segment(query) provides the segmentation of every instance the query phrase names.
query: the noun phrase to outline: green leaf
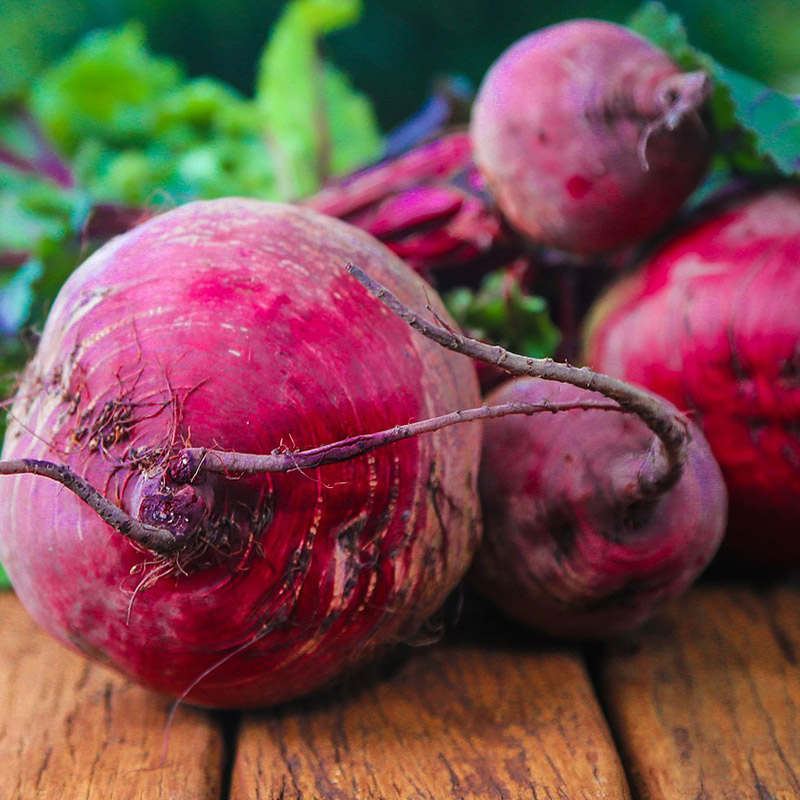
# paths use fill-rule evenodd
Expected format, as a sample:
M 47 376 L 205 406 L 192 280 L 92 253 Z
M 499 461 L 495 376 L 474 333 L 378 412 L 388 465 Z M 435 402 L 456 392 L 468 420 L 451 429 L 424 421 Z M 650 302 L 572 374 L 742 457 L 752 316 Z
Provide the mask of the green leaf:
M 0 277 L 0 335 L 7 336 L 16 334 L 29 320 L 34 303 L 35 295 L 34 289 L 38 280 L 42 277 L 43 269 L 42 263 L 35 259 L 31 259 L 21 267 L 10 274 L 6 274 Z
M 354 22 L 360 14 L 361 4 L 355 0 L 293 0 L 276 25 L 261 59 L 256 91 L 256 100 L 269 144 L 275 154 L 277 171 L 283 194 L 296 198 L 314 193 L 330 175 L 345 173 L 378 156 L 381 149 L 381 140 L 371 107 L 365 99 L 352 88 L 343 74 L 324 62 L 319 53 L 319 40 L 325 34 Z
M 159 99 L 168 91 L 178 86 L 184 76 L 177 64 L 167 59 L 155 57 L 146 51 L 144 28 L 136 23 L 129 23 L 120 30 L 96 32 L 88 37 L 64 60 L 52 68 L 36 83 L 31 100 L 33 111 L 50 136 L 66 155 L 71 156 L 85 139 L 99 136 L 107 141 L 124 144 L 136 141 L 146 143 L 156 134 L 156 116 Z
M 630 27 L 666 51 L 684 70 L 705 70 L 712 80 L 711 114 L 722 152 L 736 171 L 752 174 L 778 174 L 788 177 L 800 177 L 800 106 L 795 99 L 752 78 L 720 64 L 709 55 L 691 46 L 684 26 L 679 16 L 670 12 L 659 2 L 648 2 L 629 19 Z
M 1 564 L 0 565 L 0 591 L 4 591 L 10 589 L 11 585 L 7 575 Z
M 544 298 L 526 293 L 513 273 L 506 269 L 488 274 L 477 291 L 465 288 L 454 289 L 444 297 L 445 303 L 454 318 L 472 337 L 501 345 L 523 355 L 539 358 L 552 356 L 561 340 L 561 334 L 550 318 L 547 302 Z
M 187 80 L 176 63 L 148 52 L 141 27 L 131 23 L 120 30 L 93 34 L 36 82 L 32 102 L 36 117 L 64 154 L 69 155 L 76 180 L 93 200 L 114 201 L 143 206 L 164 199 L 170 204 L 234 194 L 281 199 L 270 154 L 264 142 L 261 119 L 255 104 L 220 82 L 207 78 Z
M 747 151 L 742 148 L 740 159 L 746 155 L 750 159 L 753 146 L 756 154 L 786 176 L 800 176 L 800 107 L 794 98 L 771 88 L 752 78 L 717 64 L 713 77 L 727 89 L 735 117 L 745 134 L 749 134 Z
M 628 21 L 628 26 L 633 30 L 643 36 L 668 53 L 683 69 L 696 69 L 696 57 L 695 52 L 689 44 L 687 32 L 679 14 L 670 12 L 659 2 L 647 2 L 631 15 Z

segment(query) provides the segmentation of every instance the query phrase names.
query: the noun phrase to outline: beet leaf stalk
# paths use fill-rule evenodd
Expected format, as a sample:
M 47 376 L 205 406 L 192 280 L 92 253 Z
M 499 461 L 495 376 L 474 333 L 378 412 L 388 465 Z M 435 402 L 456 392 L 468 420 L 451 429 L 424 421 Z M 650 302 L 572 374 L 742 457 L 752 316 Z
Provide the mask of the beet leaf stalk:
M 577 367 L 547 359 L 540 359 L 514 354 L 499 346 L 486 344 L 469 338 L 426 320 L 403 303 L 391 292 L 372 279 L 363 270 L 350 263 L 346 268 L 365 288 L 391 311 L 402 318 L 413 328 L 428 338 L 453 351 L 501 368 L 510 374 L 530 376 L 569 384 L 587 390 L 597 392 L 618 403 L 623 410 L 636 414 L 656 436 L 662 447 L 652 448 L 638 473 L 636 490 L 641 498 L 657 497 L 672 488 L 680 478 L 685 461 L 688 435 L 684 422 L 651 396 L 622 381 L 584 367 Z

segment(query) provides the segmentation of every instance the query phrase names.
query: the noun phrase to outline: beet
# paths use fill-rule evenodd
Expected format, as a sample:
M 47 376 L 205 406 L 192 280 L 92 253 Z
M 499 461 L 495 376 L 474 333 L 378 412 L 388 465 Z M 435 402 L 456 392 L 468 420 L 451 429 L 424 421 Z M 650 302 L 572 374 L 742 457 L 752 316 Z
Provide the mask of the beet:
M 705 211 L 693 224 L 685 227 L 653 254 L 640 270 L 615 285 L 593 310 L 588 328 L 585 360 L 596 368 L 651 388 L 688 412 L 702 428 L 723 471 L 730 495 L 730 526 L 723 549 L 748 563 L 781 566 L 800 566 L 800 329 L 800 188 L 781 185 L 743 194 Z
M 479 403 L 477 380 L 471 364 L 417 335 L 365 293 L 343 270 L 349 260 L 361 264 L 417 308 L 428 302 L 447 320 L 435 293 L 371 236 L 312 211 L 249 200 L 228 199 L 190 204 L 154 218 L 108 243 L 79 268 L 62 289 L 15 399 L 3 451 L 6 465 L 37 458 L 95 488 L 109 500 L 115 529 L 61 485 L 33 474 L 0 477 L 0 557 L 20 598 L 36 620 L 56 638 L 156 690 L 208 707 L 252 707 L 276 703 L 326 685 L 411 634 L 430 616 L 467 569 L 479 535 L 476 483 L 480 428 L 462 425 L 401 442 L 341 463 L 277 474 L 226 475 L 197 464 L 187 470 L 186 447 L 294 457 L 294 451 Z
M 470 129 L 475 151 L 475 159 L 501 209 L 512 225 L 536 242 L 583 255 L 611 250 L 646 238 L 671 218 L 698 184 L 706 170 L 714 145 L 703 116 L 710 85 L 704 73 L 682 73 L 665 53 L 623 26 L 594 20 L 573 20 L 548 27 L 524 37 L 502 54 L 485 76 L 474 104 Z
M 596 639 L 631 630 L 655 614 L 663 603 L 679 595 L 694 581 L 716 553 L 725 527 L 726 497 L 721 474 L 701 433 L 693 425 L 680 480 L 669 490 L 654 497 L 643 497 L 630 488 L 652 444 L 652 433 L 637 417 L 607 410 L 575 409 L 529 419 L 512 415 L 486 422 L 479 486 L 484 518 L 484 538 L 471 574 L 476 586 L 505 613 L 528 627 L 562 638 Z M 596 393 L 533 378 L 515 378 L 487 396 L 488 405 L 511 403 L 593 403 Z

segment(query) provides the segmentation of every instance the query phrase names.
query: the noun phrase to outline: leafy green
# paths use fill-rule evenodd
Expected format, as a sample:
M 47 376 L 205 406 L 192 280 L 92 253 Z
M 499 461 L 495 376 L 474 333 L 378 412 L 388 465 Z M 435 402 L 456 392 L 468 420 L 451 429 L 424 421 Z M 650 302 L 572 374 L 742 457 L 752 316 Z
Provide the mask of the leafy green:
M 276 154 L 284 192 L 293 198 L 312 194 L 331 174 L 342 174 L 379 155 L 381 147 L 379 132 L 370 106 L 365 99 L 354 91 L 342 73 L 321 59 L 318 42 L 321 36 L 355 21 L 360 13 L 360 3 L 350 0 L 296 0 L 276 24 L 271 41 L 261 60 L 256 99 L 269 141 Z
M 101 137 L 110 145 L 146 144 L 154 135 L 159 107 L 169 92 L 177 87 L 182 77 L 180 69 L 170 60 L 156 57 L 146 51 L 144 30 L 138 23 L 130 23 L 118 31 L 99 31 L 88 36 L 68 58 L 50 69 L 36 84 L 31 98 L 33 112 L 65 155 L 72 156 L 84 140 Z
M 118 31 L 100 31 L 88 37 L 66 59 L 45 73 L 36 83 L 31 99 L 32 111 L 59 150 L 72 164 L 77 181 L 92 198 L 135 204 L 151 204 L 158 196 L 179 202 L 234 193 L 276 197 L 276 185 L 269 152 L 265 146 L 254 104 L 219 82 L 206 78 L 188 81 L 177 64 L 147 52 L 142 26 L 131 22 Z
M 452 290 L 444 298 L 445 303 L 455 320 L 474 338 L 500 344 L 522 355 L 539 358 L 553 356 L 561 338 L 561 334 L 550 318 L 547 301 L 539 296 L 527 294 L 514 274 L 506 269 L 488 274 L 477 291 L 463 287 Z
M 370 103 L 352 88 L 344 75 L 318 56 L 319 38 L 356 20 L 362 7 L 359 0 L 293 0 L 279 20 L 262 54 L 255 98 L 247 98 L 212 78 L 189 79 L 177 62 L 152 54 L 146 47 L 143 27 L 134 22 L 117 30 L 95 32 L 35 80 L 27 110 L 8 102 L 0 111 L 0 149 L 15 156 L 0 167 L 0 256 L 21 255 L 38 270 L 3 275 L 0 281 L 0 311 L 7 332 L 13 326 L 39 321 L 64 279 L 95 242 L 86 242 L 83 227 L 90 207 L 99 202 L 145 207 L 232 195 L 288 200 L 314 190 L 327 175 L 347 172 L 378 155 L 381 142 Z M 42 164 L 63 159 L 60 177 Z
M 32 111 L 50 139 L 71 164 L 78 184 L 92 199 L 145 205 L 161 199 L 171 204 L 234 194 L 288 200 L 313 192 L 330 174 L 343 174 L 379 155 L 381 140 L 369 102 L 350 87 L 347 77 L 319 57 L 319 40 L 325 34 L 356 21 L 362 6 L 355 0 L 293 0 L 279 19 L 261 58 L 255 98 L 249 99 L 210 77 L 189 80 L 176 62 L 148 52 L 142 26 L 133 22 L 118 30 L 95 32 L 36 81 L 30 100 Z
M 679 15 L 670 12 L 659 2 L 647 2 L 629 20 L 630 27 L 666 51 L 684 70 L 705 70 L 712 80 L 711 113 L 722 151 L 736 170 L 748 173 L 780 174 L 786 177 L 797 177 L 800 173 L 800 106 L 795 99 L 752 78 L 720 64 L 709 55 L 691 46 L 686 30 Z

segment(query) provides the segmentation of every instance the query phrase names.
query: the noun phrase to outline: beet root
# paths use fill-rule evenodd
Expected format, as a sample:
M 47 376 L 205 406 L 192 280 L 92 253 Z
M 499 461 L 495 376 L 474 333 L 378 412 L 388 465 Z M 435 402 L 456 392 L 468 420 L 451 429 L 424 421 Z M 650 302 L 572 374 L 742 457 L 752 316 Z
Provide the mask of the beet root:
M 800 317 L 800 189 L 786 185 L 748 193 L 711 207 L 652 255 L 642 269 L 612 287 L 591 312 L 584 360 L 598 369 L 650 388 L 692 415 L 705 434 L 726 479 L 730 500 L 730 525 L 722 551 L 748 562 L 777 567 L 800 566 Z
M 479 589 L 505 613 L 527 626 L 560 638 L 596 639 L 631 630 L 653 615 L 663 603 L 683 592 L 712 559 L 725 528 L 726 493 L 720 472 L 700 431 L 690 426 L 686 460 L 678 483 L 665 493 L 644 498 L 635 489 L 637 475 L 653 443 L 652 433 L 636 416 L 609 411 L 575 409 L 529 419 L 514 415 L 486 422 L 479 486 L 484 517 L 484 538 L 470 575 Z M 516 378 L 488 396 L 489 405 L 513 402 L 550 403 L 591 402 L 598 395 L 581 389 L 531 378 Z
M 682 73 L 664 52 L 622 26 L 594 20 L 573 20 L 534 32 L 510 47 L 493 65 L 484 79 L 474 105 L 470 128 L 477 163 L 501 209 L 512 225 L 535 242 L 585 255 L 607 251 L 644 239 L 671 218 L 702 179 L 714 146 L 703 116 L 710 82 L 703 73 Z
M 173 537 L 175 545 L 161 551 L 134 544 L 58 483 L 33 475 L 0 476 L 0 556 L 24 605 L 42 626 L 61 641 L 159 691 L 207 706 L 252 707 L 279 702 L 324 686 L 418 629 L 465 573 L 478 539 L 477 476 L 480 429 L 461 425 L 395 444 L 338 464 L 281 474 L 233 475 L 184 466 L 184 448 L 213 448 L 244 453 L 284 454 L 479 403 L 473 365 L 418 336 L 363 292 L 344 272 L 347 261 L 360 263 L 413 305 L 431 304 L 447 319 L 435 293 L 387 250 L 363 232 L 309 210 L 231 198 L 184 206 L 146 222 L 98 250 L 67 282 L 53 307 L 39 346 L 15 398 L 3 452 L 5 460 L 40 459 L 63 463 L 130 516 Z

